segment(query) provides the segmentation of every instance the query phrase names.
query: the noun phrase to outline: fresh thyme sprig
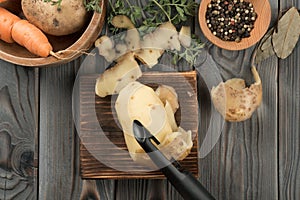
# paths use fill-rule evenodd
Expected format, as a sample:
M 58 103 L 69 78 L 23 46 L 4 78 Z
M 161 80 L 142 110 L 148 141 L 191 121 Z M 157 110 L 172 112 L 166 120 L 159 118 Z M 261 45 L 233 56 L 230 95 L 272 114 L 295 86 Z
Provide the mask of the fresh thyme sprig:
M 84 1 L 84 5 L 87 11 L 94 11 L 100 13 L 101 13 L 102 9 L 101 8 L 101 4 L 100 4 L 102 0 L 84 0 L 83 3 Z
M 166 51 L 172 54 L 173 54 L 172 63 L 175 64 L 182 60 L 182 59 L 186 61 L 190 66 L 195 66 L 197 57 L 198 56 L 200 51 L 203 49 L 204 45 L 196 35 L 192 35 L 192 41 L 190 46 L 188 47 L 183 47 L 180 51 L 174 50 L 168 50 Z
M 166 21 L 170 21 L 172 24 L 176 25 L 182 22 L 183 22 L 187 21 L 188 17 L 196 16 L 195 15 L 195 10 L 198 5 L 197 3 L 192 0 L 151 0 L 147 5 L 145 8 L 145 12 L 151 16 L 153 17 L 145 19 L 144 24 L 145 25 L 154 25 L 156 26 Z
M 50 4 L 53 5 L 57 5 L 59 9 L 61 6 L 61 4 L 62 0 L 44 0 L 44 2 L 52 3 Z
M 102 0 L 84 0 L 83 2 L 85 7 L 87 11 L 95 11 L 100 13 L 102 11 L 101 8 L 101 4 L 100 4 Z M 62 0 L 42 0 L 45 2 L 51 3 L 51 5 L 57 5 L 58 8 L 62 8 L 61 7 Z

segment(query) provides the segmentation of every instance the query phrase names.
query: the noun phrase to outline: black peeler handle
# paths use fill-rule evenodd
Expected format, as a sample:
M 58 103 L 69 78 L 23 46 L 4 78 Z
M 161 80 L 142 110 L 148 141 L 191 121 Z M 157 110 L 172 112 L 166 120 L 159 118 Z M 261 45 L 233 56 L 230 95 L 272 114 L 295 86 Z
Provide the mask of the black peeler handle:
M 188 171 L 183 169 L 177 161 L 173 162 L 169 161 L 157 148 L 152 142 L 151 140 L 158 144 L 159 143 L 155 137 L 147 130 L 143 126 L 141 123 L 135 120 L 133 124 L 133 130 L 136 140 L 149 156 L 154 163 L 159 167 L 163 167 L 161 169 L 162 173 L 166 176 L 168 180 L 175 188 L 181 195 L 184 199 L 191 200 L 213 200 L 215 199 L 192 174 Z

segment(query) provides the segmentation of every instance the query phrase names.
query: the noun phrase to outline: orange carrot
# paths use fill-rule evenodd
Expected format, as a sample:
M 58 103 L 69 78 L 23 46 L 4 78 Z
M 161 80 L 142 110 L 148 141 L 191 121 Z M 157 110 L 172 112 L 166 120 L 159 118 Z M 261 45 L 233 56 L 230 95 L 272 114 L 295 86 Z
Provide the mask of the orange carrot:
M 6 0 L 0 0 L 0 3 L 8 1 Z
M 11 34 L 13 25 L 18 21 L 21 20 L 19 17 L 6 10 L 5 8 L 0 7 L 0 39 L 8 43 L 13 43 L 14 41 Z
M 37 27 L 30 23 L 26 20 L 21 20 L 17 22 L 13 25 L 12 32 L 12 37 L 16 42 L 22 46 L 23 46 L 32 53 L 39 56 L 43 57 L 47 57 L 52 51 L 52 47 L 44 33 L 39 29 Z

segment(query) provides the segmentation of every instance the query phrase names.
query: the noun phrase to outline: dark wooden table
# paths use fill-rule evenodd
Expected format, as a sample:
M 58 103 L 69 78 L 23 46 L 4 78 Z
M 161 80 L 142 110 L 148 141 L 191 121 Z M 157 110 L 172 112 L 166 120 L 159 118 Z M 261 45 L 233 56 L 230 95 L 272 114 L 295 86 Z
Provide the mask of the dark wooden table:
M 64 65 L 45 68 L 32 68 L 17 66 L 1 60 L 0 65 L 0 199 L 53 199 L 57 200 L 78 199 L 118 199 L 122 200 L 145 199 L 182 199 L 179 195 L 166 180 L 82 180 L 80 176 L 79 159 L 79 141 L 73 121 L 71 96 L 74 80 L 83 58 L 74 61 Z M 244 122 L 236 123 L 225 123 L 221 136 L 213 150 L 206 157 L 199 160 L 199 168 L 200 180 L 217 199 L 239 200 L 244 199 L 274 200 L 278 199 L 295 200 L 300 199 L 300 54 L 300 42 L 291 56 L 284 60 L 279 60 L 274 56 L 266 60 L 257 67 L 263 83 L 263 103 L 250 119 Z M 208 53 L 218 68 L 223 79 L 235 77 L 241 77 L 251 81 L 250 64 L 250 59 L 253 47 L 242 51 L 226 51 L 209 44 Z M 279 12 L 293 6 L 300 8 L 300 0 L 270 0 L 272 11 L 272 25 L 276 20 Z M 202 36 L 196 20 L 194 21 L 196 35 Z M 205 126 L 205 119 L 201 119 L 201 126 Z

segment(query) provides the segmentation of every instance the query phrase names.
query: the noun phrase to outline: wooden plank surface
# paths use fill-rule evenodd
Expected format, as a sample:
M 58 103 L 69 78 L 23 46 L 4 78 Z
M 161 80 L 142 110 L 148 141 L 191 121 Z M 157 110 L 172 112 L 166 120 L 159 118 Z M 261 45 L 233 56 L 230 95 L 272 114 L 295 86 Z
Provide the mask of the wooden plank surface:
M 280 199 L 286 200 L 291 199 L 295 200 L 300 198 L 300 77 L 300 44 L 299 40 L 293 53 L 287 58 L 279 61 L 279 74 L 278 78 L 279 90 L 279 100 L 278 104 L 279 112 L 278 118 L 279 122 L 279 135 L 278 139 L 279 147 L 279 174 L 278 172 L 280 189 L 279 195 Z M 286 11 L 289 7 L 294 6 L 300 10 L 300 1 L 298 0 L 288 1 L 280 0 L 280 7 L 282 11 Z
M 145 168 L 145 166 L 134 163 L 128 152 L 122 130 L 115 121 L 116 113 L 113 107 L 116 99 L 115 96 L 109 96 L 102 98 L 95 96 L 95 87 L 96 79 L 100 76 L 97 74 L 82 75 L 79 80 L 80 120 L 80 155 L 81 177 L 86 178 L 123 179 L 135 178 L 133 179 L 146 178 L 151 178 L 158 179 L 165 178 L 163 174 L 159 171 Z M 173 87 L 176 91 L 180 106 L 175 115 L 176 120 L 179 126 L 186 130 L 191 130 L 193 142 L 193 146 L 189 155 L 184 160 L 180 162 L 182 166 L 194 174 L 198 178 L 198 109 L 197 88 L 197 72 L 192 71 L 190 72 L 145 72 L 137 81 L 151 86 L 155 90 L 158 85 L 167 85 Z M 115 145 L 119 148 L 112 149 Z M 105 166 L 107 162 L 111 166 Z
M 0 61 L 0 66 L 1 70 L 0 77 L 0 200 L 13 199 L 37 199 L 37 167 L 38 163 L 37 159 L 38 155 L 37 147 L 38 125 L 38 99 L 36 98 L 38 94 L 38 89 L 35 84 L 38 77 L 35 70 L 13 65 L 3 61 Z
M 66 65 L 40 69 L 40 134 L 39 175 L 39 199 L 78 199 L 80 196 L 81 185 L 82 183 L 79 176 L 79 160 L 77 155 L 78 151 L 77 139 L 71 111 L 72 105 L 71 101 L 73 84 L 76 72 L 81 62 L 77 61 Z
M 299 44 L 293 55 L 285 60 L 280 62 L 279 75 L 279 113 L 280 111 L 279 120 L 279 171 L 280 199 L 299 199 L 300 195 L 300 155 L 300 110 L 300 78 L 299 80 L 300 72 L 299 65 L 300 67 L 300 46 Z
M 105 181 L 101 180 L 97 181 L 82 181 L 79 172 L 79 143 L 72 115 L 72 90 L 77 71 L 81 63 L 80 59 L 69 64 L 60 66 L 40 69 L 40 130 L 39 179 L 39 199 L 67 199 L 71 200 L 76 199 L 100 199 L 113 199 L 115 189 L 113 180 L 109 180 Z

